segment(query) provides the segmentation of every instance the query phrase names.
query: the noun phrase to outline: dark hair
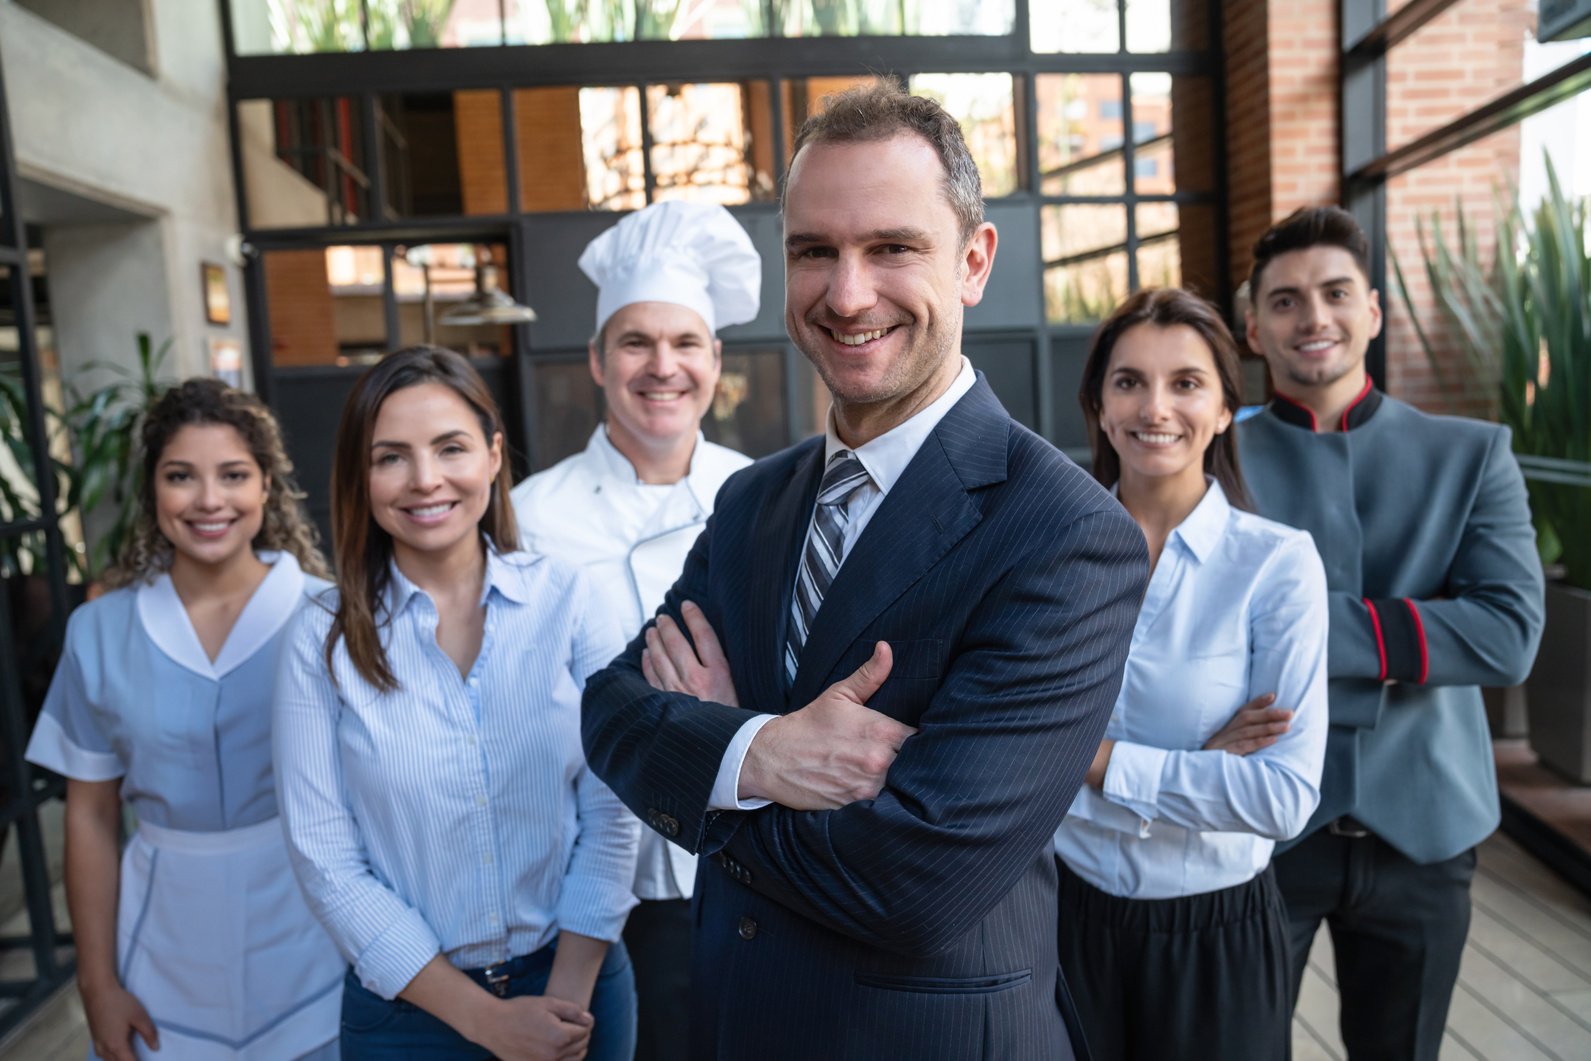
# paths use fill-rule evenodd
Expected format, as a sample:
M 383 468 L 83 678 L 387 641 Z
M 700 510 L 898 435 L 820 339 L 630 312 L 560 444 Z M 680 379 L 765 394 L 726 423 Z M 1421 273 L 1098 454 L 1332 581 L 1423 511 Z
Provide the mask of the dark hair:
M 790 156 L 792 164 L 807 144 L 878 142 L 905 133 L 919 135 L 935 149 L 944 168 L 943 192 L 958 221 L 960 237 L 965 243 L 985 218 L 980 173 L 968 149 L 958 122 L 931 98 L 911 95 L 889 80 L 858 87 L 825 98 L 825 109 L 807 118 L 796 135 Z
M 139 505 L 127 540 L 104 581 L 109 589 L 147 580 L 171 567 L 175 548 L 159 530 L 156 515 L 156 468 L 168 445 L 181 429 L 190 426 L 221 425 L 235 430 L 268 483 L 261 528 L 251 543 L 252 549 L 290 552 L 306 572 L 324 577 L 328 574 L 314 526 L 305 516 L 300 503 L 305 495 L 297 489 L 278 425 L 270 410 L 256 396 L 227 386 L 216 378 L 192 378 L 166 391 L 146 412 L 140 430 L 141 457 L 136 490 Z
M 1369 273 L 1369 244 L 1361 228 L 1350 213 L 1337 206 L 1301 207 L 1271 227 L 1255 243 L 1252 252 L 1253 262 L 1249 278 L 1250 303 L 1257 308 L 1261 297 L 1260 280 L 1265 267 L 1279 255 L 1318 246 L 1335 246 L 1344 250 L 1351 256 L 1368 284 Z
M 1141 323 L 1163 328 L 1184 324 L 1197 332 L 1211 352 L 1226 409 L 1235 416 L 1241 404 L 1239 357 L 1233 337 L 1214 306 L 1190 292 L 1177 288 L 1143 289 L 1125 300 L 1100 326 L 1093 339 L 1083 373 L 1078 397 L 1090 436 L 1093 475 L 1109 488 L 1120 480 L 1120 459 L 1101 427 L 1100 420 L 1106 376 L 1114 346 L 1127 331 Z M 1251 511 L 1253 507 L 1241 471 L 1234 431 L 1230 429 L 1214 438 L 1204 453 L 1204 471 L 1217 479 L 1232 506 Z
M 393 393 L 414 386 L 433 383 L 448 387 L 474 411 L 487 444 L 505 432 L 499 411 L 483 380 L 465 358 L 450 350 L 432 346 L 412 346 L 389 354 L 358 379 L 344 406 L 337 431 L 331 484 L 333 538 L 339 593 L 338 605 L 324 646 L 329 670 L 338 638 L 344 641 L 353 665 L 363 679 L 385 692 L 398 687 L 379 635 L 379 626 L 391 618 L 377 615 L 388 587 L 393 546 L 391 536 L 375 522 L 371 512 L 368 487 L 373 431 L 381 406 Z M 510 471 L 505 458 L 489 493 L 488 504 L 480 522 L 481 532 L 499 552 L 511 552 L 518 548 L 518 531 L 509 497 Z

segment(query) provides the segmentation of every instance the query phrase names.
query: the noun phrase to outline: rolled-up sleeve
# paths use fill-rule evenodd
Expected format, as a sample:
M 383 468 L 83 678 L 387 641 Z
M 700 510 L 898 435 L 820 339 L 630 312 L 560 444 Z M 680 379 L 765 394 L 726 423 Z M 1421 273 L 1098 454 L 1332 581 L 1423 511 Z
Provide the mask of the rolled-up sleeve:
M 338 749 L 337 728 L 341 697 L 328 672 L 322 649 L 330 619 L 323 609 L 312 605 L 301 610 L 288 634 L 279 664 L 273 719 L 273 743 L 278 799 L 292 866 L 312 910 L 368 989 L 386 999 L 394 998 L 441 949 L 438 936 L 418 911 L 375 877 L 346 793 Z

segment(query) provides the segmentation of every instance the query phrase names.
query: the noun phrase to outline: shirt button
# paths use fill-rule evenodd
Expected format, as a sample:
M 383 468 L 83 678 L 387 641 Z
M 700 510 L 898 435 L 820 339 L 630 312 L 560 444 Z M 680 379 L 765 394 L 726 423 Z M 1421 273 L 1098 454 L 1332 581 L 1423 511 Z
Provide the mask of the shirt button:
M 476 799 L 476 804 L 479 806 L 486 806 L 488 801 L 485 795 L 481 794 L 477 794 Z
M 493 857 L 490 853 L 482 855 L 482 864 L 489 866 L 493 864 Z
M 758 929 L 757 923 L 752 919 L 748 917 L 743 917 L 739 919 L 738 929 L 738 933 L 741 939 L 749 941 L 756 936 Z

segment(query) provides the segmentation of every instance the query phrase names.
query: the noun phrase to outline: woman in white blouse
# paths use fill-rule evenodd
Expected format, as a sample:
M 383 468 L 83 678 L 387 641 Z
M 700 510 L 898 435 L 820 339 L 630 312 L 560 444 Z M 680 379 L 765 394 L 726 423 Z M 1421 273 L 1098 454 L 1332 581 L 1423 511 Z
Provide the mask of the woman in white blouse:
M 1316 805 L 1326 738 L 1327 603 L 1323 566 L 1308 534 L 1249 513 L 1231 428 L 1239 403 L 1238 354 L 1216 310 L 1186 291 L 1144 290 L 1125 301 L 1099 329 L 1086 364 L 1080 398 L 1091 432 L 1096 478 L 1112 488 L 1146 535 L 1153 567 L 1115 709 L 1084 786 L 1055 837 L 1061 880 L 1060 959 L 1097 1059 L 1283 1058 L 1288 1047 L 1290 1015 L 1284 911 L 1268 865 L 1274 845 L 1299 833 Z
M 281 666 L 274 723 L 279 793 L 294 868 L 312 907 L 351 965 L 344 985 L 341 1046 L 344 1061 L 379 1058 L 628 1059 L 634 1047 L 634 980 L 619 937 L 628 910 L 639 824 L 585 765 L 578 729 L 584 679 L 623 648 L 616 621 L 596 603 L 578 570 L 518 551 L 500 416 L 483 382 L 461 355 L 420 346 L 391 354 L 359 379 L 346 403 L 337 436 L 332 491 L 338 585 L 290 631 Z

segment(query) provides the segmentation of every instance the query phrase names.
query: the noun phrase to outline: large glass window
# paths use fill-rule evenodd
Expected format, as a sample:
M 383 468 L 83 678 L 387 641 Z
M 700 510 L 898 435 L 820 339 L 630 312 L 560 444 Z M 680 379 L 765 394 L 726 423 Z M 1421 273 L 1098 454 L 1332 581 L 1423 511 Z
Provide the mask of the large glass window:
M 650 128 L 654 201 L 675 199 L 731 205 L 774 197 L 773 159 L 767 117 L 771 101 L 767 82 L 701 84 L 654 84 L 647 87 L 648 120 Z
M 778 315 L 779 221 L 772 207 L 800 125 L 839 91 L 888 78 L 940 101 L 961 124 L 1002 239 L 996 279 L 966 323 L 1001 397 L 1019 418 L 1055 438 L 1072 423 L 1053 397 L 1074 389 L 1075 342 L 1136 285 L 1188 283 L 1224 302 L 1225 211 L 1221 203 L 1221 124 L 1207 0 L 1065 0 L 1017 5 L 1011 0 L 615 0 L 454 0 L 432 38 L 397 29 L 373 39 L 372 0 L 270 0 L 298 13 L 256 25 L 249 60 L 234 62 L 235 92 L 251 97 L 272 71 L 304 70 L 345 92 L 352 165 L 369 177 L 361 203 L 330 210 L 318 173 L 290 168 L 275 149 L 277 101 L 246 100 L 240 126 L 259 130 L 244 154 L 251 229 L 263 249 L 264 303 L 251 316 L 271 332 L 270 362 L 301 387 L 322 371 L 428 335 L 491 362 L 522 340 L 514 365 L 529 462 L 542 467 L 581 448 L 602 410 L 584 363 L 590 293 L 575 264 L 581 249 L 619 213 L 671 198 L 723 204 L 732 208 L 764 255 L 764 313 L 730 333 L 722 389 L 703 430 L 748 452 L 764 452 L 822 424 L 828 394 L 784 338 Z M 470 258 L 509 231 L 531 265 L 532 284 L 549 292 L 536 327 L 450 330 L 440 322 L 445 287 L 475 285 Z M 436 53 L 413 58 L 416 86 L 394 91 L 390 64 L 373 55 L 311 60 L 266 53 L 300 48 L 314 27 L 334 50 L 435 47 Z M 276 228 L 317 229 L 347 262 L 348 280 L 331 282 L 326 249 L 305 253 L 307 231 L 270 238 Z M 490 42 L 495 11 L 503 50 L 449 55 L 445 51 Z M 332 220 L 302 221 L 306 205 Z
M 1035 86 L 1039 190 L 1045 203 L 1040 216 L 1046 314 L 1054 324 L 1083 324 L 1098 320 L 1135 287 L 1188 284 L 1220 302 L 1225 284 L 1218 265 L 1223 238 L 1216 221 L 1219 130 L 1211 81 L 1208 77 L 1155 72 L 1127 74 L 1040 73 Z
M 909 79 L 909 90 L 934 98 L 959 122 L 971 153 L 979 168 L 985 197 L 992 198 L 1008 195 L 1018 190 L 1020 181 L 1012 75 L 1004 73 L 975 74 L 918 74 Z
M 1014 0 L 702 0 L 688 4 L 673 0 L 448 0 L 224 0 L 231 5 L 235 50 L 240 55 L 286 54 L 526 44 L 608 43 L 639 40 L 740 39 L 776 36 L 803 37 L 1002 35 L 1013 31 Z
M 1459 0 L 1392 49 L 1386 56 L 1386 147 L 1393 150 L 1452 121 L 1499 96 L 1591 51 L 1591 37 L 1544 44 L 1536 41 L 1536 0 Z

